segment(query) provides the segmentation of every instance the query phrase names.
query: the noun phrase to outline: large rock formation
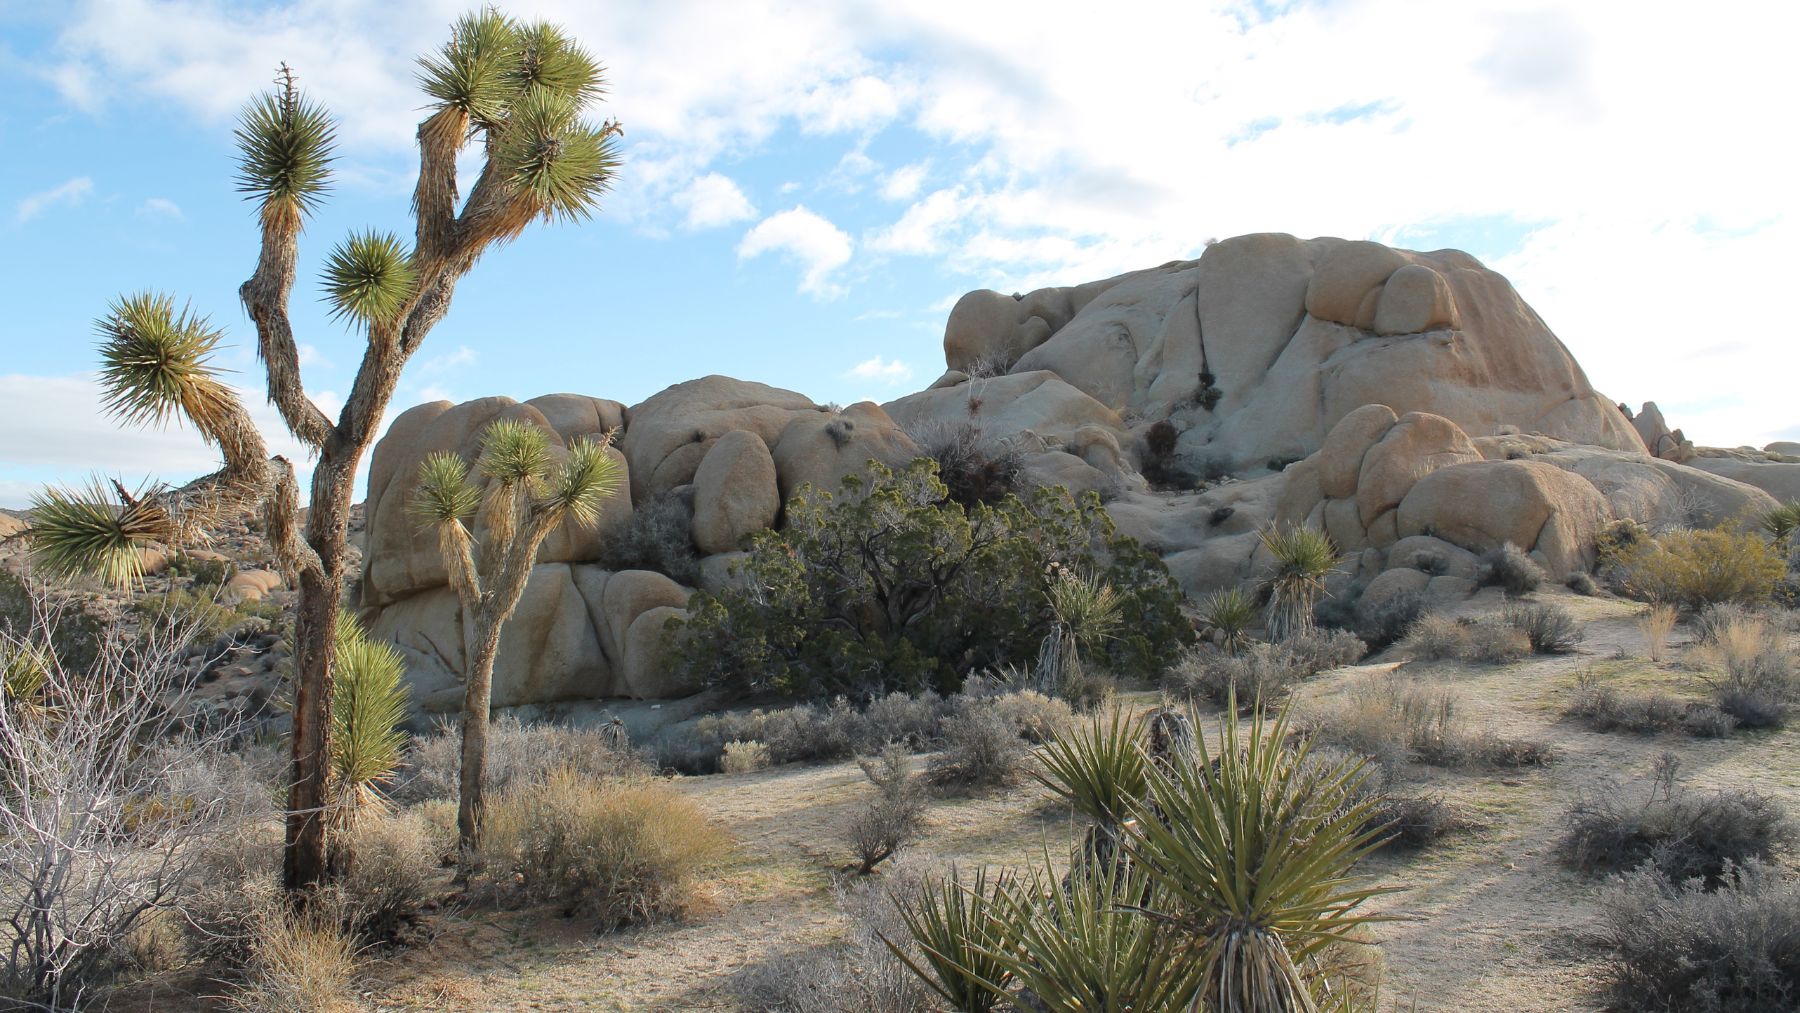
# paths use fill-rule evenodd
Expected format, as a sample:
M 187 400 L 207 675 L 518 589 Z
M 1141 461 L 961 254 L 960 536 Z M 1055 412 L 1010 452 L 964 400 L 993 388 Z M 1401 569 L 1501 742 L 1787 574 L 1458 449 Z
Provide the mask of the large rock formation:
M 690 590 L 659 573 L 606 571 L 597 562 L 604 539 L 653 498 L 676 495 L 692 507 L 691 536 L 703 585 L 723 586 L 748 534 L 780 523 L 783 505 L 805 484 L 831 487 L 872 460 L 900 466 L 923 448 L 972 444 L 980 453 L 1017 455 L 1026 481 L 1101 492 L 1118 527 L 1157 551 L 1190 594 L 1258 579 L 1268 561 L 1257 532 L 1275 522 L 1323 528 L 1349 556 L 1339 583 L 1355 580 L 1373 600 L 1417 590 L 1438 598 L 1470 592 L 1480 552 L 1512 541 L 1558 578 L 1592 566 L 1594 532 L 1613 517 L 1657 523 L 1750 523 L 1779 499 L 1800 498 L 1800 466 L 1770 452 L 1698 452 L 1649 404 L 1635 417 L 1595 391 L 1563 345 L 1502 277 L 1461 252 L 1410 253 L 1371 243 L 1262 234 L 1211 244 L 1200 258 L 1084 284 L 1017 295 L 972 291 L 951 310 L 943 338 L 947 372 L 926 389 L 886 404 L 829 409 L 796 392 L 715 375 L 675 385 L 633 407 L 573 394 L 423 405 L 402 414 L 375 452 L 370 485 L 370 541 L 361 595 L 377 631 L 402 645 L 426 710 L 454 710 L 467 651 L 460 615 L 432 538 L 409 523 L 405 512 L 418 462 L 435 449 L 473 455 L 481 428 L 498 417 L 522 417 L 567 440 L 618 427 L 630 492 L 609 506 L 598 530 L 564 530 L 547 542 L 503 645 L 494 685 L 498 706 L 604 696 L 667 697 L 691 691 L 662 666 L 662 626 L 682 613 Z

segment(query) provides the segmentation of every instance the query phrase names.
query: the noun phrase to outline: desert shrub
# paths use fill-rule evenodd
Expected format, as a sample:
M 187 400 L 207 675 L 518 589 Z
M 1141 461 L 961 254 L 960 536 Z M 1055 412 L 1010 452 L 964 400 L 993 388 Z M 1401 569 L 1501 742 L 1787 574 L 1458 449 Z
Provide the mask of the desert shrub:
M 1227 653 L 1234 655 L 1240 653 L 1249 642 L 1249 631 L 1257 619 L 1258 607 L 1253 597 L 1236 586 L 1212 592 L 1200 603 L 1199 616 L 1201 625 L 1215 644 Z
M 1458 695 L 1445 689 L 1398 676 L 1391 675 L 1365 679 L 1339 700 L 1318 710 L 1307 722 L 1307 730 L 1322 744 L 1349 753 L 1370 758 L 1390 773 L 1402 762 L 1410 760 L 1442 767 L 1466 767 L 1481 766 L 1507 768 L 1546 765 L 1552 758 L 1551 748 L 1535 740 L 1506 738 L 1488 730 L 1472 733 L 1457 710 Z
M 1661 662 L 1665 655 L 1668 638 L 1676 623 L 1677 613 L 1673 606 L 1662 604 L 1652 606 L 1638 621 L 1638 628 L 1645 641 L 1647 654 L 1652 661 Z
M 848 829 L 848 836 L 859 862 L 858 873 L 867 874 L 921 834 L 924 801 L 913 781 L 912 759 L 905 749 L 897 745 L 891 745 L 878 756 L 859 758 L 858 762 L 865 775 L 876 788 L 874 799 L 854 816 Z
M 763 770 L 770 766 L 769 750 L 763 743 L 752 741 L 734 740 L 724 744 L 720 761 L 721 772 L 728 774 L 748 773 Z
M 1354 635 L 1342 630 L 1315 630 L 1279 644 L 1258 644 L 1236 657 L 1206 645 L 1186 652 L 1168 674 L 1169 687 L 1182 694 L 1221 704 L 1233 697 L 1244 707 L 1276 701 L 1290 691 L 1295 684 L 1322 671 L 1356 662 L 1366 653 L 1366 646 Z
M 351 985 L 360 962 L 355 940 L 345 929 L 339 902 L 321 895 L 302 913 L 275 899 L 262 904 L 257 913 L 241 980 L 226 996 L 226 1006 L 241 1013 L 347 1013 L 360 1007 Z
M 1167 420 L 1161 420 L 1149 426 L 1145 431 L 1141 474 L 1153 489 L 1168 491 L 1190 490 L 1198 487 L 1207 481 L 1207 468 L 1196 466 L 1179 453 L 1177 446 L 1179 434 L 1173 423 Z
M 1015 496 L 969 508 L 951 500 L 931 461 L 922 458 L 898 474 L 876 465 L 867 477 L 850 475 L 836 494 L 805 489 L 788 502 L 786 528 L 756 533 L 745 564 L 751 587 L 695 595 L 688 619 L 672 625 L 672 663 L 704 682 L 740 691 L 766 690 L 816 700 L 843 693 L 861 697 L 896 690 L 954 690 L 967 672 L 1034 659 L 1051 624 L 1047 592 L 1058 571 L 1088 574 L 1117 593 L 1119 630 L 1091 660 L 1122 674 L 1152 674 L 1192 633 L 1180 613 L 1182 594 L 1158 557 L 1117 533 L 1096 496 L 1074 497 L 1061 487 L 1034 490 L 1028 501 Z
M 188 643 L 195 646 L 208 645 L 254 625 L 254 621 L 276 622 L 283 618 L 282 610 L 272 602 L 240 601 L 232 605 L 217 598 L 218 588 L 178 588 L 160 593 L 145 595 L 132 602 L 129 609 L 147 629 L 179 628 L 187 635 Z
M 1477 826 L 1440 794 L 1411 791 L 1402 787 L 1398 775 L 1392 768 L 1378 765 L 1368 771 L 1369 776 L 1345 799 L 1345 805 L 1363 804 L 1367 813 L 1365 829 L 1374 832 L 1384 850 L 1415 851 L 1428 847 L 1445 837 Z M 1315 762 L 1327 764 L 1344 760 L 1329 748 L 1315 749 Z
M 567 766 L 592 779 L 643 772 L 643 762 L 629 750 L 619 748 L 616 740 L 599 728 L 582 728 L 552 723 L 527 724 L 511 714 L 496 717 L 490 723 L 484 779 L 488 792 L 500 792 L 516 784 L 546 780 L 551 771 Z M 455 725 L 443 723 L 427 734 L 416 738 L 394 795 L 408 803 L 437 798 L 456 798 L 460 766 L 460 735 Z
M 1699 703 L 1689 705 L 1682 719 L 1682 727 L 1689 734 L 1699 738 L 1721 738 L 1729 736 L 1739 726 L 1736 718 L 1712 704 Z
M 1508 597 L 1520 597 L 1537 590 L 1545 578 L 1543 570 L 1522 550 L 1511 542 L 1505 542 L 1499 546 L 1484 553 L 1480 558 L 1478 584 L 1484 587 L 1499 586 Z
M 65 669 L 75 672 L 86 671 L 97 661 L 106 631 L 107 622 L 71 597 L 52 601 L 44 591 L 6 569 L 0 567 L 0 636 L 27 643 L 35 642 L 50 649 Z
M 986 441 L 980 428 L 967 421 L 924 425 L 912 434 L 921 453 L 936 463 L 938 475 L 950 499 L 967 506 L 983 503 L 997 505 L 1006 495 L 1023 491 L 1023 451 L 1013 439 Z
M 692 541 L 692 504 L 674 492 L 664 492 L 634 506 L 628 521 L 609 532 L 602 542 L 598 562 L 606 569 L 614 571 L 637 569 L 660 572 L 687 586 L 698 586 L 700 579 L 699 554 Z
M 1016 735 L 1029 743 L 1044 743 L 1072 724 L 1075 719 L 1073 708 L 1063 700 L 1047 696 L 1032 690 L 1021 690 L 986 698 L 966 699 L 960 696 L 955 698 L 957 711 L 963 714 L 975 709 L 988 708 L 1013 729 Z
M 1711 643 L 1703 645 L 1696 653 L 1699 662 L 1714 669 L 1714 674 L 1705 677 L 1711 688 L 1717 708 L 1735 719 L 1740 728 L 1778 728 L 1785 725 L 1800 687 L 1796 683 L 1792 659 L 1786 649 L 1784 636 L 1762 619 L 1728 622 Z
M 1790 1007 L 1800 988 L 1800 882 L 1761 862 L 1752 862 L 1730 869 L 1709 892 L 1703 882 L 1672 883 L 1652 870 L 1633 871 L 1607 887 L 1600 900 L 1603 939 L 1611 952 L 1605 966 L 1612 1005 L 1623 1010 L 1705 1010 L 1714 1013 L 1753 1013 Z
M 224 743 L 217 734 L 185 724 L 181 716 L 192 699 L 182 655 L 187 636 L 182 629 L 151 630 L 141 641 L 116 634 L 105 637 L 91 666 L 79 671 L 66 668 L 55 653 L 32 645 L 55 641 L 53 632 L 39 628 L 20 638 L 0 635 L 0 656 L 35 650 L 34 699 L 0 693 L 0 953 L 0 997 L 33 1008 L 69 1009 L 120 958 L 141 920 L 161 908 L 180 908 L 196 889 L 202 842 L 234 833 L 247 821 L 246 806 L 267 809 L 267 798 L 217 773 Z
M 1003 786 L 1015 783 L 1023 776 L 1029 757 L 1029 749 L 1012 723 L 993 709 L 977 709 L 946 720 L 943 725 L 944 749 L 930 764 L 927 775 L 934 784 L 967 788 Z
M 897 947 L 915 961 L 920 958 L 897 908 L 923 891 L 929 881 L 927 871 L 903 856 L 888 863 L 881 878 L 849 879 L 835 887 L 837 906 L 848 922 L 843 945 L 784 952 L 737 975 L 736 991 L 756 1009 L 798 1013 L 935 1013 L 939 1009 L 929 989 L 912 973 L 890 947 Z
M 1516 604 L 1508 606 L 1502 619 L 1506 624 L 1524 633 L 1533 654 L 1570 653 L 1586 636 L 1567 610 L 1553 604 Z
M 1709 887 L 1718 886 L 1730 867 L 1753 859 L 1767 861 L 1790 844 L 1796 831 L 1784 809 L 1772 797 L 1752 789 L 1731 789 L 1689 793 L 1676 782 L 1676 758 L 1664 753 L 1652 775 L 1643 801 L 1629 802 L 1615 784 L 1582 796 L 1566 815 L 1568 830 L 1558 849 L 1565 863 L 1587 872 L 1618 872 L 1647 865 L 1674 883 L 1699 878 Z
M 1416 623 L 1401 643 L 1401 650 L 1414 660 L 1454 660 L 1468 663 L 1501 664 L 1519 660 L 1530 653 L 1531 645 L 1526 632 L 1505 622 L 1496 623 L 1465 619 L 1456 620 L 1428 614 Z
M 916 696 L 897 691 L 876 699 L 863 712 L 860 748 L 880 747 L 890 742 L 900 742 L 917 752 L 939 737 L 941 723 L 950 706 L 948 700 L 933 691 L 928 690 Z
M 1733 626 L 1751 623 L 1761 618 L 1757 611 L 1738 603 L 1725 602 L 1705 605 L 1695 613 L 1693 622 L 1696 642 L 1703 645 L 1716 644 L 1724 633 Z
M 492 795 L 484 815 L 484 847 L 495 874 L 496 883 L 526 900 L 554 904 L 567 915 L 593 918 L 603 930 L 679 916 L 688 908 L 700 874 L 727 851 L 726 838 L 688 798 L 661 782 L 634 778 L 609 778 L 595 782 L 568 768 L 553 771 L 544 782 L 522 784 Z
M 1627 592 L 1644 600 L 1695 610 L 1709 604 L 1724 602 L 1753 604 L 1768 600 L 1787 571 L 1787 562 L 1780 550 L 1761 534 L 1720 529 L 1675 529 L 1640 547 L 1621 560 L 1622 578 Z
M 1262 589 L 1267 599 L 1266 626 L 1271 640 L 1281 641 L 1312 631 L 1314 604 L 1325 591 L 1325 579 L 1342 562 L 1342 557 L 1326 532 L 1302 526 L 1280 528 L 1272 527 L 1261 532 L 1260 539 L 1274 561 L 1262 583 Z
M 358 940 L 368 943 L 393 942 L 424 911 L 432 898 L 439 859 L 449 843 L 436 841 L 430 828 L 416 813 L 401 813 L 390 815 L 370 815 L 357 820 L 345 833 L 344 848 L 349 860 L 340 885 L 347 902 L 346 925 Z
M 1569 576 L 1565 584 L 1572 592 L 1585 597 L 1591 597 L 1599 593 L 1599 588 L 1592 576 L 1584 571 L 1576 571 Z
M 1596 536 L 1596 553 L 1597 563 L 1603 570 L 1620 565 L 1653 539 L 1645 525 L 1631 518 L 1623 518 L 1606 523 Z
M 1580 682 L 1564 711 L 1565 715 L 1578 719 L 1592 730 L 1602 732 L 1623 730 L 1640 733 L 1657 733 L 1679 727 L 1688 709 L 1686 703 L 1670 695 L 1659 693 L 1621 694 L 1610 687 L 1590 682 Z
M 167 563 L 167 571 L 171 577 L 186 577 L 194 585 L 201 587 L 218 588 L 230 581 L 237 572 L 237 566 L 228 559 L 201 559 L 185 553 L 179 553 Z
M 1419 592 L 1406 592 L 1392 596 L 1373 605 L 1359 602 L 1353 616 L 1352 631 L 1372 649 L 1379 649 L 1401 640 L 1425 612 L 1425 599 Z

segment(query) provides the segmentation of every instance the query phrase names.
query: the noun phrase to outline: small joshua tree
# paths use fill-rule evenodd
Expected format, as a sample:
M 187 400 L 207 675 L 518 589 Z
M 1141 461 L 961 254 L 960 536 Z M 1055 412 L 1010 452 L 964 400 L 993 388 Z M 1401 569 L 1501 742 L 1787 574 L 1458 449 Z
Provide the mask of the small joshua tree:
M 1123 601 L 1115 589 L 1099 579 L 1057 567 L 1046 592 L 1051 615 L 1051 625 L 1041 645 L 1035 675 L 1043 692 L 1054 695 L 1061 694 L 1078 681 L 1083 669 L 1083 652 L 1092 652 L 1117 633 L 1122 621 Z
M 421 463 L 417 492 L 409 508 L 422 525 L 435 530 L 450 579 L 458 593 L 465 622 L 474 624 L 474 653 L 469 657 L 464 696 L 458 820 L 459 846 L 466 861 L 478 851 L 492 678 L 502 628 L 517 606 L 543 540 L 565 520 L 587 527 L 598 519 L 601 503 L 621 487 L 623 469 L 607 451 L 613 435 L 573 440 L 563 461 L 557 463 L 546 430 L 520 420 L 502 419 L 483 432 L 477 468 L 489 483 L 486 493 L 470 481 L 467 463 L 451 452 L 437 452 Z M 479 549 L 464 520 L 481 511 L 487 538 Z
M 1280 642 L 1308 633 L 1313 627 L 1313 607 L 1318 596 L 1324 590 L 1326 578 L 1342 560 L 1328 536 L 1322 531 L 1302 526 L 1285 528 L 1268 528 L 1261 533 L 1261 541 L 1274 558 L 1273 567 L 1263 585 L 1268 594 L 1267 619 L 1266 623 L 1271 641 Z
M 590 123 L 583 111 L 604 92 L 600 65 L 554 24 L 520 22 L 489 9 L 458 19 L 443 49 L 420 60 L 419 83 L 432 101 L 417 132 L 421 167 L 411 205 L 416 225 L 411 250 L 395 235 L 371 231 L 351 234 L 327 259 L 322 281 L 330 306 L 368 338 L 361 365 L 336 421 L 307 396 L 287 306 L 295 284 L 300 232 L 330 186 L 334 128 L 326 110 L 305 98 L 284 65 L 276 88 L 253 101 L 239 118 L 239 190 L 258 205 L 261 242 L 258 266 L 239 294 L 256 330 L 268 397 L 293 435 L 316 456 L 308 513 L 302 530 L 298 484 L 290 461 L 270 455 L 245 406 L 210 360 L 223 334 L 166 295 L 147 293 L 122 297 L 101 320 L 101 385 L 107 407 L 126 424 L 158 424 L 184 417 L 222 454 L 223 468 L 178 488 L 136 494 L 96 482 L 84 489 L 54 489 L 37 498 L 30 537 L 43 568 L 53 574 L 87 573 L 124 585 L 141 577 L 140 549 L 155 541 L 176 549 L 202 543 L 221 522 L 259 513 L 271 548 L 300 589 L 294 640 L 296 665 L 284 882 L 296 892 L 325 880 L 334 631 L 348 564 L 348 524 L 359 463 L 376 437 L 403 367 L 448 310 L 457 285 L 487 249 L 519 237 L 534 220 L 589 218 L 617 172 L 617 122 Z M 482 162 L 466 198 L 458 192 L 458 154 L 479 140 Z
M 382 811 L 388 804 L 380 789 L 392 781 L 400 765 L 407 738 L 402 726 L 406 716 L 408 698 L 403 657 L 392 644 L 370 639 L 353 616 L 341 611 L 337 621 L 333 677 L 332 791 L 333 829 L 339 833 L 352 829 L 359 814 L 371 808 Z

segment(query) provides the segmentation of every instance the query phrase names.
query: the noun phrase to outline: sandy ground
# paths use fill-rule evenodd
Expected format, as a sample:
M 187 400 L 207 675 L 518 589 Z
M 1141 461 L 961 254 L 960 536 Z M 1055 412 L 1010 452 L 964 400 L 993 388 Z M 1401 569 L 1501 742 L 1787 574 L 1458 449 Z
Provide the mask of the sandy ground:
M 1577 653 L 1494 667 L 1436 664 L 1408 670 L 1451 686 L 1472 726 L 1551 743 L 1559 756 L 1548 768 L 1517 771 L 1409 770 L 1414 787 L 1444 795 L 1483 825 L 1414 855 L 1375 857 L 1365 871 L 1378 882 L 1401 888 L 1378 902 L 1383 911 L 1406 918 L 1376 927 L 1387 969 L 1386 1001 L 1399 1009 L 1475 1011 L 1596 1010 L 1600 952 L 1594 939 L 1596 882 L 1559 866 L 1553 854 L 1567 807 L 1579 794 L 1619 781 L 1623 792 L 1642 792 L 1641 778 L 1661 751 L 1674 751 L 1690 787 L 1755 784 L 1800 812 L 1800 731 L 1740 735 L 1721 740 L 1590 732 L 1559 716 L 1578 672 L 1591 668 L 1622 684 L 1697 693 L 1697 676 L 1681 667 L 1679 649 L 1661 665 L 1647 661 L 1633 603 L 1558 593 L 1543 596 L 1569 608 L 1583 622 L 1587 638 Z M 701 909 L 685 922 L 598 937 L 585 925 L 541 911 L 500 911 L 472 904 L 434 916 L 432 942 L 372 960 L 362 983 L 368 1008 L 379 1010 L 746 1010 L 731 994 L 733 973 L 770 956 L 828 942 L 842 932 L 831 885 L 850 857 L 841 835 L 853 809 L 872 789 L 853 763 L 675 780 L 736 842 L 735 856 L 709 880 Z M 1029 785 L 988 797 L 934 800 L 920 854 L 961 864 L 1025 865 L 1047 853 L 1066 854 L 1072 824 L 1041 787 Z M 1299 691 L 1298 707 L 1315 705 L 1394 668 L 1379 659 L 1320 676 Z M 139 988 L 117 1008 L 185 1010 L 199 1007 L 192 988 Z M 1461 607 L 1471 613 L 1497 612 L 1503 603 L 1489 591 Z M 1156 701 L 1148 692 L 1130 698 L 1147 706 Z

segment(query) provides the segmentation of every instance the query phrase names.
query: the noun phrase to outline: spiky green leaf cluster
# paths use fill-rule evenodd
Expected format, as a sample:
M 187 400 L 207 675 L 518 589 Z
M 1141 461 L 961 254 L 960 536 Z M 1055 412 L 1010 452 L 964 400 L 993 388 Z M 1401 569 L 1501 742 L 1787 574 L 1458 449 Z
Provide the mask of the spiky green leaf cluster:
M 51 487 L 32 498 L 32 524 L 27 533 L 37 566 L 53 578 L 71 579 L 89 574 L 110 585 L 123 588 L 143 579 L 143 545 L 167 535 L 167 518 L 151 497 L 139 496 L 134 502 L 122 505 L 111 504 L 106 486 L 95 478 L 84 490 Z
M 1091 648 L 1116 634 L 1122 620 L 1122 600 L 1116 589 L 1092 575 L 1063 570 L 1050 582 L 1047 592 L 1052 614 L 1081 648 Z
M 444 108 L 459 110 L 477 124 L 499 123 L 516 88 L 510 72 L 519 62 L 520 41 L 514 22 L 491 8 L 460 17 L 453 26 L 451 38 L 438 54 L 420 58 L 419 85 Z
M 1097 712 L 1085 723 L 1065 733 L 1053 736 L 1039 752 L 1042 769 L 1032 771 L 1034 777 L 1071 805 L 1081 815 L 1106 827 L 1117 827 L 1130 818 L 1132 803 L 1144 796 L 1151 765 L 1142 745 L 1142 720 L 1116 706 L 1105 712 Z
M 1762 523 L 1765 530 L 1780 544 L 1787 544 L 1795 530 L 1800 529 L 1800 502 L 1789 502 L 1770 511 L 1763 516 Z
M 408 509 L 423 525 L 434 525 L 463 521 L 473 515 L 480 505 L 480 489 L 468 481 L 468 466 L 456 453 L 441 451 L 429 455 L 421 465 L 416 488 Z
M 923 960 L 916 960 L 906 947 L 884 938 L 889 948 L 930 988 L 950 1003 L 950 1008 L 967 1013 L 987 1013 L 998 1008 L 1010 979 L 1002 952 L 1007 948 L 1007 923 L 995 915 L 1013 884 L 1005 873 L 993 878 L 982 868 L 967 882 L 956 872 L 926 887 L 919 895 L 899 904 L 899 914 Z
M 49 681 L 49 666 L 54 663 L 46 650 L 29 644 L 0 642 L 0 694 L 14 706 L 35 707 L 39 696 Z
M 173 417 L 185 415 L 205 432 L 211 431 L 207 423 L 218 416 L 225 393 L 208 359 L 223 336 L 186 308 L 177 311 L 170 296 L 146 292 L 116 299 L 96 326 L 100 337 L 102 405 L 126 424 L 163 424 Z
M 381 803 L 380 790 L 398 771 L 407 737 L 402 727 L 409 704 L 404 659 L 390 643 L 371 640 L 352 616 L 340 612 L 336 623 L 334 655 L 331 761 L 340 821 L 350 818 L 360 807 Z
M 598 62 L 559 27 L 548 22 L 538 21 L 516 27 L 516 63 L 507 75 L 518 93 L 547 92 L 570 99 L 578 107 L 601 95 L 604 89 L 601 70 Z
M 592 216 L 621 161 L 614 137 L 581 118 L 579 99 L 545 88 L 533 88 L 514 104 L 506 126 L 499 132 L 493 156 L 514 195 L 527 200 L 540 214 L 578 220 Z
M 478 467 L 482 475 L 505 487 L 523 487 L 535 489 L 549 471 L 552 461 L 548 433 L 542 428 L 520 419 L 501 419 L 489 425 L 482 434 Z
M 331 306 L 333 318 L 349 318 L 366 325 L 392 320 L 399 312 L 413 292 L 418 277 L 411 256 L 396 235 L 369 230 L 351 235 L 332 252 L 323 270 L 326 299 Z
M 617 492 L 623 483 L 623 467 L 608 451 L 605 443 L 588 437 L 572 441 L 565 460 L 549 479 L 543 494 L 544 501 L 577 525 L 587 526 L 597 521 L 602 503 Z
M 265 214 L 306 214 L 314 210 L 328 188 L 335 130 L 326 111 L 294 88 L 290 82 L 255 98 L 241 113 L 235 135 L 240 154 L 239 191 L 261 204 Z
M 1212 593 L 1202 600 L 1199 609 L 1199 619 L 1206 629 L 1219 634 L 1220 646 L 1231 655 L 1239 655 L 1249 639 L 1248 632 L 1255 620 L 1258 607 L 1253 597 L 1235 585 Z

